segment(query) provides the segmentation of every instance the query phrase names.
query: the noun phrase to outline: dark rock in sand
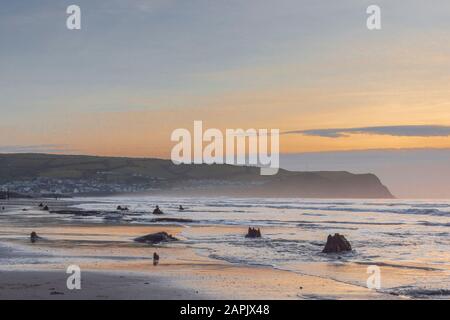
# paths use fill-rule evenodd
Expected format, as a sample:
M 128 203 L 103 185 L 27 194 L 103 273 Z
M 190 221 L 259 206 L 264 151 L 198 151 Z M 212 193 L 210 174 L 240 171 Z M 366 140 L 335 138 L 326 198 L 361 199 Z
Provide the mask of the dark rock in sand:
M 33 231 L 32 233 L 31 231 L 30 238 L 31 243 L 35 243 L 37 240 L 41 240 L 42 238 L 38 236 L 36 232 Z
M 156 206 L 156 207 L 153 212 L 154 215 L 161 215 L 164 213 L 160 210 L 159 206 Z
M 353 250 L 349 242 L 344 236 L 339 234 L 340 233 L 336 233 L 334 236 L 330 235 L 328 236 L 326 245 L 325 246 L 322 252 L 325 253 L 336 253 L 349 251 Z
M 38 207 L 42 208 L 43 206 L 44 208 L 44 204 L 41 202 Z
M 49 211 L 49 207 L 46 205 L 45 205 L 42 210 L 47 211 Z
M 258 229 L 249 227 L 248 232 L 246 236 L 244 237 L 249 238 L 261 238 L 261 233 L 259 227 Z
M 128 207 L 123 207 L 119 205 L 117 208 L 117 210 L 124 211 L 128 211 L 129 210 Z
M 158 243 L 163 242 L 177 241 L 178 239 L 169 234 L 165 232 L 158 232 L 160 233 L 156 233 L 147 235 L 134 239 L 134 241 L 142 243 L 147 243 L 154 244 Z

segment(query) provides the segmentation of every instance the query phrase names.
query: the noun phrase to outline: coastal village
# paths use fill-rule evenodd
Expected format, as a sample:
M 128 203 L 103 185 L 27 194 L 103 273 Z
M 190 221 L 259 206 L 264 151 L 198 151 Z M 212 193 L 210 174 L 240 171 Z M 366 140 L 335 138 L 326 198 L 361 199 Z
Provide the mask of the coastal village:
M 106 181 L 101 179 L 55 179 L 42 177 L 6 182 L 0 185 L 0 198 L 4 198 L 7 192 L 14 194 L 28 195 L 31 196 L 54 195 L 108 194 L 113 193 L 129 193 L 147 191 L 154 189 L 163 183 L 162 179 L 156 178 L 149 178 L 142 182 L 127 183 Z

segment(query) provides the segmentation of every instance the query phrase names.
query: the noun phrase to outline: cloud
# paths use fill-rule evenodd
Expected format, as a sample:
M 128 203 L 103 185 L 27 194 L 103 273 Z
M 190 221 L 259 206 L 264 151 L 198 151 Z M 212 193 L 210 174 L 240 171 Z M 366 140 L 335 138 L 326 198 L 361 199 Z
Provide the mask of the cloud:
M 41 145 L 16 145 L 4 146 L 0 145 L 0 153 L 60 153 L 73 151 L 74 150 L 67 149 L 65 145 L 51 144 L 43 144 Z
M 450 126 L 426 125 L 405 125 L 403 126 L 379 126 L 369 127 L 347 128 L 316 129 L 306 130 L 297 130 L 285 132 L 282 134 L 300 134 L 308 136 L 316 136 L 334 138 L 346 137 L 351 134 L 387 135 L 401 137 L 445 137 L 450 136 Z

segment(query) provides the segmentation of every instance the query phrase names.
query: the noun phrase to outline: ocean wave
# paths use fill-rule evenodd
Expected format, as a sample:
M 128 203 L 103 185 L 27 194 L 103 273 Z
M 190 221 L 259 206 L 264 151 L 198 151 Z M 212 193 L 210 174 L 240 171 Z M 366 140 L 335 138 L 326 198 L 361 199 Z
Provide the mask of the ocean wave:
M 200 199 L 196 201 L 189 200 L 186 204 L 189 213 L 236 213 L 251 214 L 260 208 L 265 209 L 273 209 L 275 214 L 277 210 L 286 210 L 313 211 L 306 213 L 301 213 L 305 215 L 317 215 L 325 211 L 367 213 L 385 213 L 415 215 L 438 216 L 450 216 L 450 203 L 441 202 L 429 203 L 425 203 L 410 201 L 395 202 L 383 201 L 375 201 L 369 202 L 353 200 L 341 201 L 312 201 L 285 199 L 279 201 L 259 199 L 226 199 L 215 201 Z M 77 205 L 76 208 L 82 208 L 86 211 L 113 211 L 115 203 L 92 203 L 88 204 Z M 130 211 L 145 214 L 145 209 L 151 210 L 153 205 L 147 204 L 143 205 L 135 199 L 120 199 L 125 203 L 131 203 Z M 168 200 L 164 199 L 156 200 L 152 199 L 152 203 L 158 203 L 162 206 L 176 210 L 173 199 Z
M 369 208 L 357 206 L 361 204 L 343 203 L 318 203 L 314 206 L 301 204 L 288 204 L 284 203 L 276 204 L 268 204 L 264 203 L 260 204 L 245 204 L 223 203 L 221 204 L 209 204 L 208 207 L 249 208 L 261 208 L 281 210 L 299 210 L 322 211 L 338 211 L 342 212 L 371 213 L 369 212 L 382 213 L 404 214 L 419 215 L 444 216 L 450 216 L 450 211 L 444 211 L 437 208 L 450 208 L 450 205 L 441 205 L 433 206 L 432 204 L 428 205 L 423 204 L 417 205 L 411 205 L 407 208 L 397 208 L 401 206 L 407 206 L 404 204 L 395 204 L 391 207 L 384 203 L 385 209 L 381 203 L 377 205 L 383 208 Z
M 433 222 L 429 221 L 418 221 L 418 224 L 426 226 L 428 226 L 435 227 L 433 226 L 442 227 L 450 227 L 450 222 L 448 223 Z
M 439 271 L 443 269 L 424 266 L 410 265 L 403 264 L 399 264 L 384 262 L 373 262 L 357 261 L 354 263 L 362 265 L 376 265 L 380 267 L 388 267 L 404 269 L 420 270 L 429 271 Z
M 406 287 L 399 287 L 401 288 L 396 288 L 389 290 L 389 293 L 396 295 L 400 295 L 418 299 L 424 298 L 437 299 L 437 298 L 448 299 L 450 296 L 450 290 L 445 288 L 445 289 L 440 288 L 430 289 L 424 288 Z
M 330 226 L 316 223 L 305 222 L 303 223 L 298 223 L 297 226 L 306 229 L 319 229 L 330 230 Z M 335 228 L 335 229 L 346 230 L 358 230 L 358 228 L 356 227 L 346 227 L 340 226 Z
M 327 208 L 317 209 L 320 210 L 338 211 L 353 212 L 365 212 L 386 213 L 401 214 L 420 215 L 443 216 L 450 216 L 450 212 L 446 211 L 442 211 L 438 209 L 419 209 L 415 208 L 397 209 L 372 209 L 368 210 L 367 208 L 348 208 L 336 207 L 332 206 Z

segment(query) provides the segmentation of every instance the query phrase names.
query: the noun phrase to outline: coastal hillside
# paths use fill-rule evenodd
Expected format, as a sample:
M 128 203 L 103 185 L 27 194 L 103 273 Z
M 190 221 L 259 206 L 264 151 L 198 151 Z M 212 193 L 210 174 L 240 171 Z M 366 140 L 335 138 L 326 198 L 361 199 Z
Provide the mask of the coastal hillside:
M 0 190 L 5 194 L 6 190 L 13 193 L 29 196 L 57 194 L 58 195 L 80 195 L 126 193 L 135 193 L 199 195 L 220 195 L 270 197 L 350 198 L 394 198 L 390 192 L 374 174 L 353 174 L 346 172 L 295 172 L 284 170 L 273 176 L 261 176 L 259 168 L 227 165 L 174 165 L 170 160 L 154 159 L 66 155 L 30 154 L 0 154 Z

